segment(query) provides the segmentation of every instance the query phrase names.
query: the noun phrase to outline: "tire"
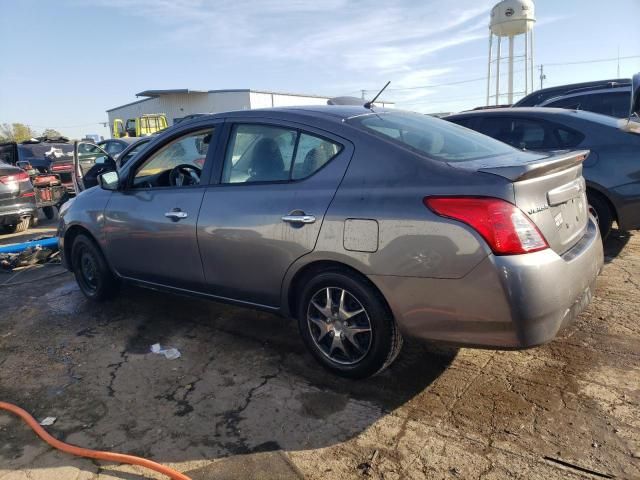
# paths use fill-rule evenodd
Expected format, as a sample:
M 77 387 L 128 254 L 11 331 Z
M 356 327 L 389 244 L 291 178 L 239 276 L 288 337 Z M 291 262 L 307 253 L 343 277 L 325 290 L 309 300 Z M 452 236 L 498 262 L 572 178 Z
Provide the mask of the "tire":
M 340 376 L 359 379 L 373 376 L 386 368 L 395 360 L 402 346 L 402 337 L 393 316 L 379 292 L 363 278 L 341 269 L 324 270 L 308 279 L 299 291 L 300 296 L 297 309 L 297 318 L 301 335 L 307 347 L 318 362 L 328 370 Z M 331 305 L 328 309 L 327 290 L 331 299 Z M 344 314 L 338 311 L 342 302 Z M 344 301 L 340 301 L 344 291 Z M 336 335 L 340 335 L 339 340 L 335 340 Z
M 53 206 L 45 206 L 47 207 L 43 207 L 42 210 L 46 218 L 49 220 L 53 219 L 55 216 L 55 211 Z
M 16 233 L 20 233 L 28 230 L 32 223 L 32 217 L 23 217 L 17 224 L 13 225 L 8 225 L 4 226 L 4 231 L 9 234 Z
M 605 241 L 611 232 L 613 220 L 613 213 L 607 201 L 600 195 L 592 192 L 587 193 L 588 200 L 592 214 L 596 217 L 602 240 Z
M 81 233 L 74 239 L 71 252 L 71 261 L 72 269 L 82 293 L 89 299 L 95 301 L 103 301 L 112 298 L 117 294 L 119 286 L 119 281 L 111 271 L 101 251 L 91 238 Z

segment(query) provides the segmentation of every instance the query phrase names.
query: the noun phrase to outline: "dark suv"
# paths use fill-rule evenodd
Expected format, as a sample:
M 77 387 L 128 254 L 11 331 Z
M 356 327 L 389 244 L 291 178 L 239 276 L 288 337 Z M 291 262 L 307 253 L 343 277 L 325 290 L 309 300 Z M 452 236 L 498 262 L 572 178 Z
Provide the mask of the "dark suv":
M 550 107 L 589 111 L 619 118 L 625 118 L 629 116 L 629 110 L 631 90 L 631 79 L 613 79 L 592 82 L 588 82 L 558 86 L 539 90 L 529 94 L 513 105 L 515 107 L 527 107 L 531 106 Z

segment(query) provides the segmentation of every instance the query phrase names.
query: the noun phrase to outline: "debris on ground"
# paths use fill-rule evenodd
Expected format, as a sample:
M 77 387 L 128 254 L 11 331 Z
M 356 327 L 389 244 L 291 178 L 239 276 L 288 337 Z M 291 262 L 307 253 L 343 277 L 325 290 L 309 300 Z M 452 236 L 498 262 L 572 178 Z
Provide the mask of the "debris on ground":
M 38 423 L 42 426 L 50 426 L 54 424 L 57 419 L 57 417 L 47 417 Z
M 0 268 L 4 270 L 14 270 L 28 267 L 33 265 L 45 263 L 56 258 L 58 253 L 57 240 L 53 237 L 45 237 L 31 241 L 3 248 L 11 251 L 0 252 Z
M 171 360 L 176 359 L 181 357 L 181 352 L 177 349 L 172 347 L 165 349 L 158 343 L 151 345 L 150 351 L 155 354 L 159 354 L 164 355 L 166 359 Z
M 361 463 L 357 466 L 357 469 L 361 471 L 361 474 L 365 476 L 369 476 L 376 460 L 378 456 L 378 450 L 376 449 L 371 456 L 369 460 Z

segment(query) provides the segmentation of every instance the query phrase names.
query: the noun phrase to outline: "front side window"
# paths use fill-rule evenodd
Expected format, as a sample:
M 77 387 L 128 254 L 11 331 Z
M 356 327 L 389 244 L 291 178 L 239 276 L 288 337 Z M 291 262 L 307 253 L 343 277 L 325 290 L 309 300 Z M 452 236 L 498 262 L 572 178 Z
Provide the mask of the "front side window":
M 630 108 L 630 92 L 610 92 L 612 93 L 601 94 L 601 105 L 597 113 L 601 113 L 607 115 L 619 118 L 625 118 L 629 116 Z
M 200 177 L 213 134 L 213 129 L 205 129 L 182 136 L 171 141 L 149 157 L 143 164 L 138 167 L 134 175 L 133 187 L 142 187 L 146 188 L 171 186 L 178 187 L 196 185 L 200 184 Z
M 260 124 L 238 124 L 233 127 L 227 150 L 223 171 L 222 183 L 242 183 L 299 180 L 312 175 L 340 152 L 342 146 L 336 143 L 296 129 Z
M 373 134 L 382 137 L 434 160 L 446 162 L 458 162 L 505 154 L 513 152 L 512 148 L 498 141 L 450 122 L 424 115 L 401 112 L 385 112 L 361 115 L 348 119 L 349 123 Z
M 234 126 L 227 150 L 223 172 L 223 183 L 237 183 L 275 181 L 288 180 L 297 136 L 297 130 L 267 125 L 251 124 L 239 124 Z

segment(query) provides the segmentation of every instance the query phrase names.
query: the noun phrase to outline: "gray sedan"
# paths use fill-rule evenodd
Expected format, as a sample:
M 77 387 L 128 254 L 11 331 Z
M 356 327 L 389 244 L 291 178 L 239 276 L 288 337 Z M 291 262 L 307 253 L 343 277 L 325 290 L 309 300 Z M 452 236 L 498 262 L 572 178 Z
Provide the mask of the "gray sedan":
M 583 174 L 586 180 L 588 200 L 599 223 L 602 237 L 607 237 L 615 220 L 621 230 L 640 229 L 640 124 L 637 120 L 617 119 L 609 116 L 578 110 L 533 107 L 497 109 L 468 112 L 445 117 L 450 121 L 470 128 L 519 148 L 541 151 L 551 151 L 565 149 L 589 149 L 590 153 L 584 164 Z
M 372 375 L 388 366 L 400 351 L 403 336 L 494 348 L 524 348 L 550 341 L 591 299 L 594 283 L 603 262 L 602 242 L 594 219 L 588 214 L 582 166 L 586 150 L 553 155 L 523 152 L 455 124 L 417 114 L 359 106 L 320 106 L 246 111 L 204 116 L 182 123 L 158 136 L 119 171 L 102 174 L 99 187 L 88 189 L 62 208 L 59 235 L 64 262 L 74 273 L 84 295 L 98 301 L 113 296 L 122 281 L 154 289 L 199 296 L 277 313 L 297 320 L 303 340 L 319 363 L 332 371 L 355 379 Z

